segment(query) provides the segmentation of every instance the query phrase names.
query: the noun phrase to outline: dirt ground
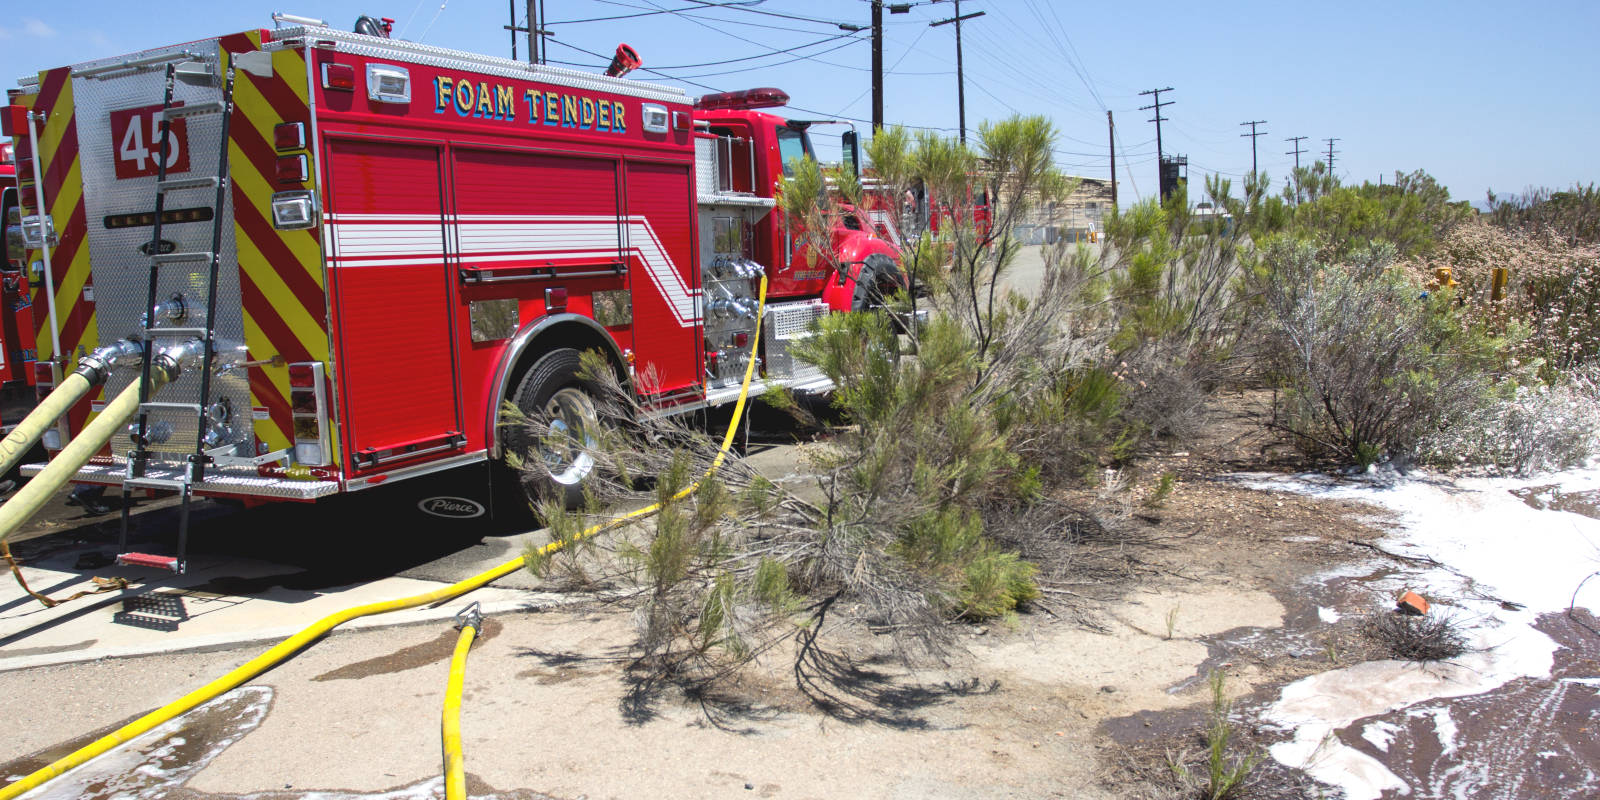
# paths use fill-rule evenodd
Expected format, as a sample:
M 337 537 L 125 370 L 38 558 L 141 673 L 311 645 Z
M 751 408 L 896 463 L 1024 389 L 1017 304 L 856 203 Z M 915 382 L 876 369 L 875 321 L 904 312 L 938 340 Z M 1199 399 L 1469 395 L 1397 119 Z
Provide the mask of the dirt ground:
M 1256 699 L 1295 679 L 1361 659 L 1353 618 L 1331 623 L 1328 610 L 1371 606 L 1361 579 L 1309 584 L 1306 577 L 1371 557 L 1384 520 L 1376 508 L 1252 490 L 1230 475 L 1291 468 L 1280 444 L 1262 429 L 1267 396 L 1227 395 L 1211 411 L 1201 441 L 1148 455 L 1134 473 L 1107 477 L 1133 484 L 1125 518 L 1074 552 L 1093 568 L 1055 562 L 1048 542 L 1017 542 L 1026 556 L 1040 560 L 1045 597 L 1010 622 L 960 628 L 957 646 L 944 663 L 907 670 L 892 658 L 889 638 L 854 629 L 825 630 L 823 652 L 797 666 L 793 648 L 769 651 L 755 669 L 714 696 L 662 694 L 637 703 L 623 670 L 634 625 L 627 612 L 603 605 L 499 615 L 488 622 L 468 665 L 463 722 L 471 794 L 478 797 L 1109 798 L 1170 796 L 1166 754 L 1195 747 L 1213 669 L 1225 672 L 1230 695 Z M 335 633 L 215 704 L 47 787 L 38 797 L 410 798 L 440 795 L 439 713 L 454 630 L 437 624 Z M 0 716 L 10 721 L 0 749 L 0 776 L 12 780 L 256 655 L 258 648 L 235 648 L 0 672 Z M 1258 796 L 1300 796 L 1302 780 L 1270 765 L 1261 766 Z M 1160 503 L 1143 504 L 1165 472 L 1176 476 L 1172 490 Z M 1244 727 L 1239 734 L 1248 747 L 1260 733 Z

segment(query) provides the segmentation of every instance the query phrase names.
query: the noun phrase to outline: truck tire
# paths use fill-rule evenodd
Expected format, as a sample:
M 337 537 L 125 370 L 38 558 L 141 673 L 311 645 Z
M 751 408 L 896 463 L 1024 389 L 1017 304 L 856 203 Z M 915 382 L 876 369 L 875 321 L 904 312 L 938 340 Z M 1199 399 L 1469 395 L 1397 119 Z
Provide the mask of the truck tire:
M 570 510 L 582 507 L 584 500 L 584 484 L 594 470 L 594 460 L 588 449 L 596 445 L 599 422 L 594 401 L 599 392 L 594 384 L 580 377 L 581 360 L 578 350 L 564 348 L 553 350 L 540 358 L 524 374 L 511 397 L 513 404 L 531 418 L 546 422 L 552 428 L 549 436 L 538 439 L 528 431 L 514 429 L 505 436 L 506 451 L 515 453 L 523 459 L 524 473 L 520 480 L 529 500 L 551 499 L 562 503 Z
M 888 296 L 905 288 L 905 281 L 897 264 L 893 259 L 883 253 L 875 253 L 867 256 L 856 279 L 852 298 L 851 311 L 860 311 L 883 307 Z

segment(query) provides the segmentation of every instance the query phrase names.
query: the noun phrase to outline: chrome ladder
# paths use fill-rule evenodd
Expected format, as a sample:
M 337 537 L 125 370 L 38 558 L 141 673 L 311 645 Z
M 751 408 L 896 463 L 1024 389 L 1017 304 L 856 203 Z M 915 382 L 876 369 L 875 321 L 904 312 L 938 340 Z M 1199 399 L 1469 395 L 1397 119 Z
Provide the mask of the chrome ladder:
M 147 251 L 150 261 L 147 299 L 144 309 L 138 419 L 122 488 L 121 521 L 117 561 L 121 564 L 163 568 L 181 574 L 185 569 L 193 484 L 204 482 L 206 466 L 211 460 L 205 449 L 213 361 L 216 349 L 214 324 L 228 183 L 228 153 L 235 72 L 231 55 L 221 50 L 218 66 L 222 73 L 222 95 L 218 100 L 174 106 L 174 87 L 176 80 L 214 82 L 216 76 L 205 62 L 194 60 L 166 64 L 164 96 L 158 124 L 159 147 L 153 232 Z M 176 554 L 170 556 L 127 551 L 131 491 L 139 488 L 175 491 L 181 496 Z M 168 180 L 169 135 L 173 119 L 222 114 L 216 176 Z M 206 306 L 201 327 L 159 327 L 157 316 L 160 268 L 167 263 L 207 263 Z M 166 193 L 207 188 L 215 189 L 210 250 L 161 253 Z M 159 402 L 151 400 L 153 363 L 157 338 L 173 343 L 195 338 L 203 341 L 198 402 Z M 178 478 L 150 477 L 145 474 L 150 456 L 150 411 L 160 409 L 193 411 L 196 419 L 196 443 Z M 183 303 L 180 295 L 173 302 Z

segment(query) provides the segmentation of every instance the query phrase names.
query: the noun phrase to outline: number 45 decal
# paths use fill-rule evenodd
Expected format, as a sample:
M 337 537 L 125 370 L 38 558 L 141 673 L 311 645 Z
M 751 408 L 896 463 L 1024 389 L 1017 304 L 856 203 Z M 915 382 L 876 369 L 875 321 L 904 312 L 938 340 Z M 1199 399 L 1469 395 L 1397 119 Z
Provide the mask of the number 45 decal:
M 147 106 L 110 112 L 110 126 L 116 178 L 123 179 L 157 175 L 160 150 L 160 114 L 162 105 Z M 190 169 L 186 131 L 186 120 L 180 118 L 170 122 L 170 139 L 167 161 L 167 175 L 186 172 Z

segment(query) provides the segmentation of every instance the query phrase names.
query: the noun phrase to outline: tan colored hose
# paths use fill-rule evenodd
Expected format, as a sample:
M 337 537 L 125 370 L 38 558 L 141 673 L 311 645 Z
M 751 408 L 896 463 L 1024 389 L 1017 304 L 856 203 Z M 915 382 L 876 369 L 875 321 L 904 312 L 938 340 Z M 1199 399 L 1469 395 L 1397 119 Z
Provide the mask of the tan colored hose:
M 0 475 L 8 472 L 18 463 L 48 429 L 95 386 L 80 372 L 73 372 L 0 442 Z
M 140 404 L 139 381 L 134 381 L 114 399 L 39 473 L 0 506 L 0 542 L 5 540 L 32 517 L 60 488 L 70 482 L 80 468 L 86 464 L 138 410 Z M 159 386 L 164 381 L 165 371 L 157 369 L 152 371 L 152 382 Z

